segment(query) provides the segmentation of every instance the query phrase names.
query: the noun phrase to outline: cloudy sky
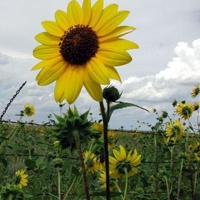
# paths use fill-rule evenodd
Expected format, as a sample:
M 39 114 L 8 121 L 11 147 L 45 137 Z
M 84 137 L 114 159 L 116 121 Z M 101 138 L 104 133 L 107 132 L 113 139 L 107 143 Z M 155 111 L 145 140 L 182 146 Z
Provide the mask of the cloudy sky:
M 150 114 L 144 111 L 136 108 L 127 108 L 114 113 L 110 123 L 110 128 L 119 128 L 122 126 L 126 129 L 131 129 L 138 126 L 137 121 L 154 123 L 155 115 L 152 114 L 152 108 L 156 108 L 160 112 L 163 110 L 172 110 L 171 102 L 175 99 L 179 101 L 186 100 L 191 100 L 190 94 L 195 84 L 199 84 L 200 80 L 200 0 L 172 0 L 168 1 L 160 0 L 105 0 L 105 5 L 112 2 L 119 4 L 119 9 L 130 10 L 130 14 L 123 24 L 134 26 L 138 29 L 125 37 L 137 43 L 141 47 L 137 50 L 134 50 L 130 52 L 134 60 L 126 66 L 117 67 L 122 79 L 122 84 L 115 83 L 123 93 L 121 100 L 134 103 L 150 110 Z M 34 119 L 38 124 L 48 120 L 47 116 L 51 113 L 55 113 L 60 114 L 59 105 L 55 103 L 53 95 L 54 84 L 43 87 L 38 86 L 35 80 L 38 71 L 31 71 L 32 66 L 39 61 L 32 56 L 33 48 L 39 44 L 33 39 L 36 34 L 43 31 L 41 21 L 54 19 L 54 14 L 57 9 L 65 10 L 69 0 L 16 0 L 0 1 L 0 68 L 1 72 L 0 79 L 0 115 L 9 101 L 24 81 L 28 82 L 9 108 L 3 119 L 5 120 L 9 119 L 16 120 L 18 119 L 15 115 L 19 113 L 27 102 L 34 104 L 36 111 L 36 115 L 31 118 L 24 118 L 28 120 Z M 99 116 L 98 103 L 93 101 L 85 91 L 84 89 L 75 104 L 81 113 L 90 108 L 94 119 L 98 120 Z M 63 113 L 68 108 L 68 104 L 63 107 Z

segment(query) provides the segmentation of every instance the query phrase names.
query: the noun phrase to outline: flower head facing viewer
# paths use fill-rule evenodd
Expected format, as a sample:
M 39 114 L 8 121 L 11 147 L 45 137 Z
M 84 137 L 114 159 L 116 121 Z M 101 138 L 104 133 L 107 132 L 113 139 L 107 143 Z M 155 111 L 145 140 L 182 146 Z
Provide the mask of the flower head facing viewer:
M 29 103 L 26 103 L 25 107 L 24 105 L 24 111 L 23 109 L 24 114 L 28 116 L 29 117 L 35 114 L 35 110 L 34 106 Z
M 28 174 L 25 173 L 25 170 L 21 169 L 21 170 L 16 171 L 15 176 L 16 174 L 16 184 L 21 190 L 23 186 L 24 187 L 27 186 L 28 180 Z
M 139 48 L 136 43 L 120 38 L 124 35 L 134 30 L 134 27 L 128 26 L 119 26 L 125 19 L 128 15 L 130 11 L 118 11 L 118 4 L 111 4 L 104 8 L 103 7 L 103 0 L 97 0 L 92 7 L 91 0 L 83 0 L 82 8 L 76 0 L 71 0 L 67 8 L 66 12 L 61 10 L 56 11 L 55 16 L 55 21 L 43 21 L 42 24 L 46 32 L 39 33 L 35 38 L 41 45 L 36 47 L 33 52 L 34 56 L 42 61 L 37 64 L 33 67 L 33 70 L 41 69 L 36 78 L 38 84 L 42 86 L 47 85 L 55 81 L 54 99 L 58 102 L 62 102 L 65 98 L 70 105 L 76 100 L 83 86 L 84 86 L 92 98 L 97 101 L 102 101 L 102 92 L 101 85 L 107 85 L 110 83 L 110 79 L 114 79 L 120 81 L 120 76 L 114 67 L 129 63 L 132 59 L 127 50 Z

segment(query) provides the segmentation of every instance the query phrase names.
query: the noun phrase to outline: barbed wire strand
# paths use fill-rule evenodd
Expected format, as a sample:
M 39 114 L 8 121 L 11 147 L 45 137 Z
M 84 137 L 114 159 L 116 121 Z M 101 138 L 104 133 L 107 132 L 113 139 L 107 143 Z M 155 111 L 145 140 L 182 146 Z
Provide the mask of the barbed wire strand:
M 0 121 L 1 123 L 2 119 L 6 112 L 9 107 L 13 101 L 22 89 L 25 85 L 27 82 L 26 80 L 19 88 L 10 100 L 9 102 L 6 106 L 0 117 Z

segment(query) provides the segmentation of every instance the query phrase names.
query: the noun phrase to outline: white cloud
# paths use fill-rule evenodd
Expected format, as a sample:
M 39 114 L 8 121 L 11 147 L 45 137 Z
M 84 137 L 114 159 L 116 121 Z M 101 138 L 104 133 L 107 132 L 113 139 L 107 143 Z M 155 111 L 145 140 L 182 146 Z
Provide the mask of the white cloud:
M 171 62 L 170 61 L 167 68 L 156 75 L 156 79 L 159 83 L 160 80 L 164 81 L 168 80 L 172 80 L 176 82 L 176 83 L 180 83 L 184 82 L 184 83 L 188 82 L 188 83 L 192 82 L 193 83 L 197 81 L 199 81 L 200 73 L 199 67 L 200 65 L 200 39 L 194 41 L 192 47 L 189 47 L 187 43 L 185 42 L 179 42 L 177 47 L 175 49 L 176 58 L 175 56 Z

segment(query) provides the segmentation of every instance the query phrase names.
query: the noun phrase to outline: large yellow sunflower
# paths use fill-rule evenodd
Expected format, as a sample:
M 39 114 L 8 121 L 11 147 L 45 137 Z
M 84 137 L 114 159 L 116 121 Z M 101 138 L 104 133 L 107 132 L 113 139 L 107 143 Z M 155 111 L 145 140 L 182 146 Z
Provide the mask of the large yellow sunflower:
M 141 155 L 138 155 L 136 148 L 134 151 L 130 150 L 127 155 L 126 151 L 123 146 L 120 145 L 119 148 L 121 150 L 117 151 L 116 149 L 113 149 L 113 152 L 114 156 L 109 156 L 110 170 L 112 172 L 111 176 L 115 178 L 119 178 L 122 174 L 123 177 L 126 173 L 127 171 L 128 176 L 131 176 L 138 173 L 138 169 L 136 168 L 141 162 Z
M 84 86 L 92 98 L 97 101 L 102 101 L 102 90 L 100 85 L 107 85 L 110 83 L 110 79 L 120 80 L 120 76 L 114 67 L 129 63 L 132 59 L 127 50 L 139 48 L 136 43 L 120 38 L 124 35 L 134 30 L 136 28 L 129 26 L 119 26 L 125 19 L 128 15 L 130 11 L 118 11 L 118 4 L 111 4 L 104 8 L 103 7 L 103 0 L 97 0 L 92 7 L 91 0 L 83 0 L 82 8 L 76 0 L 71 0 L 66 11 L 57 10 L 55 14 L 55 21 L 43 21 L 42 24 L 46 32 L 39 33 L 35 38 L 41 45 L 36 47 L 33 52 L 34 56 L 42 61 L 37 64 L 33 67 L 33 70 L 41 69 L 36 78 L 39 85 L 44 86 L 56 81 L 54 93 L 54 97 L 57 102 L 62 102 L 65 98 L 70 105 L 76 100 L 83 86 Z
M 27 177 L 28 179 L 28 174 L 25 174 L 25 170 L 19 170 L 15 172 L 16 178 L 16 184 L 20 189 L 25 186 L 27 186 L 28 181 Z

